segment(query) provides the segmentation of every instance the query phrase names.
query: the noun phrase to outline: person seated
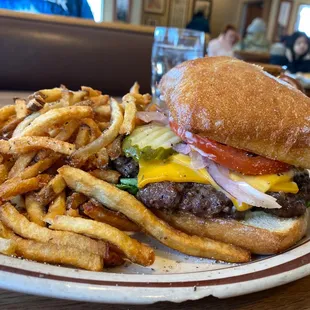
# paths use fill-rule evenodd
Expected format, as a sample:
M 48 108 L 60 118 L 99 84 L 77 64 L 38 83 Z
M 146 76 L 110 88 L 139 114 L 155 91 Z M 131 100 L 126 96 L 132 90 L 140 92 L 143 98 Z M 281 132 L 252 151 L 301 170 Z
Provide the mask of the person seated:
M 0 9 L 6 9 L 18 11 L 23 12 L 38 13 L 58 15 L 87 18 L 88 19 L 93 19 L 93 15 L 87 0 L 0 0 Z
M 210 28 L 209 21 L 205 16 L 205 11 L 201 9 L 200 9 L 193 15 L 192 19 L 185 28 L 190 29 L 200 31 L 207 33 L 210 33 Z
M 290 36 L 286 37 L 285 44 L 286 48 L 285 53 L 275 53 L 271 51 L 271 56 L 270 63 L 282 66 L 286 66 L 288 71 L 294 74 L 299 72 L 304 73 L 310 73 L 310 40 L 306 34 L 302 32 L 296 32 Z
M 231 25 L 227 25 L 224 30 L 220 35 L 219 37 L 210 41 L 208 47 L 207 52 L 208 56 L 233 56 L 233 46 L 237 43 L 239 39 L 239 35 L 235 27 Z
M 266 33 L 267 29 L 265 21 L 261 18 L 255 18 L 248 27 L 246 31 L 246 34 L 244 38 L 240 43 L 235 46 L 234 50 L 238 51 L 239 50 L 249 52 L 264 53 L 268 53 L 269 51 L 269 43 L 266 37 Z

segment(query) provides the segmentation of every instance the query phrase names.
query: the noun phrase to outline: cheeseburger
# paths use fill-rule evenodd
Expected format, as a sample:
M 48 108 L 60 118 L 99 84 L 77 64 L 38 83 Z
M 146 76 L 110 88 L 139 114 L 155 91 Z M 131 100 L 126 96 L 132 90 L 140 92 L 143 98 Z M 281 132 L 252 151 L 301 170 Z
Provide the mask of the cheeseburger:
M 257 254 L 269 254 L 281 252 L 299 241 L 305 235 L 308 219 L 307 207 L 310 203 L 310 188 L 308 168 L 310 167 L 310 99 L 301 92 L 290 85 L 264 72 L 260 67 L 227 57 L 213 57 L 184 62 L 171 70 L 162 78 L 159 86 L 165 108 L 155 112 L 140 112 L 139 117 L 147 123 L 138 127 L 123 142 L 124 156 L 115 160 L 114 166 L 128 181 L 123 186 L 131 187 L 137 177 L 137 189 L 133 191 L 138 199 L 158 216 L 176 228 L 189 234 L 202 236 L 239 246 Z

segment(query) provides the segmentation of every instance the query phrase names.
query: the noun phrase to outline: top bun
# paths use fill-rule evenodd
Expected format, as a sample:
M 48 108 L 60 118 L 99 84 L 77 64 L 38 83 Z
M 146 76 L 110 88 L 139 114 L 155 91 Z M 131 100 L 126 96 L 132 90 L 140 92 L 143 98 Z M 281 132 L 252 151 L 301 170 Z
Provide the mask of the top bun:
M 161 80 L 159 86 L 161 93 L 169 108 L 173 120 L 181 127 L 191 132 L 237 148 L 246 150 L 262 156 L 305 168 L 310 168 L 310 99 L 299 90 L 263 71 L 260 67 L 229 57 L 207 57 L 182 63 L 169 71 Z

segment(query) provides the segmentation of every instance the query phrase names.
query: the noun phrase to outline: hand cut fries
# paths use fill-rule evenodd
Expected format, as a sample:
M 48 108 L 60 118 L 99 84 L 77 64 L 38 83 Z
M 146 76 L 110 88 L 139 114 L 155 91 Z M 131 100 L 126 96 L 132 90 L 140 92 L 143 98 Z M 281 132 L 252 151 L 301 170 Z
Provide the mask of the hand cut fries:
M 56 152 L 66 155 L 71 155 L 75 150 L 75 145 L 52 138 L 46 137 L 34 137 L 24 136 L 26 137 L 13 138 L 8 141 L 0 140 L 0 151 L 4 154 L 21 154 L 31 152 L 36 150 L 45 149 L 49 149 Z
M 82 251 L 86 249 L 90 252 L 97 255 L 104 257 L 106 256 L 107 247 L 105 243 L 101 243 L 94 240 L 88 237 L 70 232 L 54 231 L 44 227 L 42 227 L 34 223 L 29 221 L 22 215 L 11 205 L 11 204 L 7 203 L 0 208 L 0 219 L 5 225 L 11 229 L 17 234 L 25 238 L 34 240 L 40 242 L 46 243 L 47 242 L 58 245 L 78 248 Z
M 9 117 L 15 114 L 15 107 L 14 105 L 11 105 L 7 106 L 0 108 L 0 122 L 3 122 L 9 119 Z
M 28 108 L 27 110 L 26 100 L 18 98 L 16 98 L 15 101 L 15 110 L 17 119 L 25 118 L 28 114 Z
M 0 237 L 0 253 L 7 255 L 11 255 L 15 254 L 16 250 L 16 242 L 12 240 L 8 239 L 7 239 Z
M 164 244 L 183 253 L 190 255 L 210 258 L 232 262 L 245 262 L 250 260 L 250 253 L 243 249 L 227 244 L 206 238 L 202 238 L 195 236 L 190 236 L 174 229 L 164 222 L 159 219 L 140 202 L 133 196 L 101 180 L 99 180 L 87 173 L 81 170 L 67 166 L 64 166 L 58 170 L 65 180 L 69 187 L 86 195 L 94 198 L 112 210 L 121 212 L 134 222 L 142 227 L 145 231 Z
M 45 223 L 43 220 L 43 219 L 45 215 L 45 210 L 35 198 L 33 194 L 27 194 L 25 198 L 25 208 L 27 211 L 28 216 L 30 220 L 40 226 L 45 227 Z
M 30 240 L 25 240 L 18 238 L 15 243 L 16 243 L 16 254 L 23 257 L 27 259 L 34 260 L 41 262 L 69 265 L 93 271 L 101 271 L 103 268 L 103 258 L 98 255 L 81 250 L 74 247 L 60 246 L 61 245 L 43 243 Z
M 48 223 L 58 215 L 64 215 L 66 211 L 66 198 L 65 191 L 63 191 L 51 202 L 48 208 L 47 214 L 44 216 L 43 220 Z
M 137 110 L 136 104 L 136 100 L 134 96 L 128 95 L 124 101 L 123 99 L 124 110 L 125 108 L 124 115 L 124 120 L 122 125 L 119 131 L 119 134 L 125 134 L 129 135 L 133 130 L 135 127 L 135 122 Z
M 141 94 L 139 84 L 135 83 L 119 104 L 116 100 L 90 87 L 83 86 L 79 91 L 68 90 L 65 86 L 37 91 L 26 99 L 15 99 L 15 104 L 0 108 L 0 253 L 27 258 L 41 262 L 67 265 L 94 271 L 101 271 L 104 266 L 118 266 L 124 263 L 125 258 L 146 267 L 154 262 L 154 252 L 149 246 L 142 244 L 123 231 L 136 231 L 145 232 L 154 237 L 164 244 L 186 254 L 235 262 L 241 262 L 250 260 L 249 253 L 241 248 L 204 238 L 188 235 L 173 228 L 158 218 L 131 195 L 119 189 L 114 185 L 119 183 L 121 174 L 113 169 L 111 162 L 122 155 L 122 143 L 124 136 L 130 134 L 139 123 L 136 117 L 137 111 L 148 111 L 152 97 L 148 94 Z
M 70 106 L 72 107 L 67 107 L 56 109 L 51 110 L 41 115 L 34 120 L 30 125 L 26 127 L 22 133 L 22 136 L 41 136 L 46 134 L 47 130 L 53 126 L 57 125 L 61 125 L 70 120 L 75 119 L 79 119 L 83 118 L 92 117 L 92 110 L 90 107 L 80 106 Z
M 111 120 L 111 126 L 99 137 L 95 140 L 89 144 L 77 150 L 72 156 L 72 162 L 74 166 L 80 166 L 87 161 L 88 158 L 98 152 L 103 148 L 109 144 L 113 142 L 113 141 L 118 135 L 118 133 L 123 121 L 123 115 L 120 107 L 117 101 L 111 98 L 111 107 L 112 111 Z
M 82 205 L 82 208 L 83 212 L 91 218 L 99 222 L 107 223 L 108 224 L 123 231 L 140 231 L 140 227 L 126 218 L 125 216 L 120 213 L 115 212 L 107 209 L 104 207 L 99 203 L 93 199 L 90 200 L 90 201 Z
M 89 199 L 88 198 L 88 197 L 80 193 L 77 193 L 75 192 L 69 196 L 66 201 L 66 205 L 67 209 L 76 209 L 82 204 Z
M 136 240 L 131 238 L 126 234 L 115 228 L 107 224 L 101 223 L 91 220 L 79 218 L 74 218 L 66 216 L 57 216 L 52 222 L 51 229 L 55 229 L 69 231 L 86 235 L 99 239 L 106 241 L 116 246 L 123 252 L 125 256 L 133 262 L 140 264 L 144 266 L 149 266 L 154 262 L 155 256 L 153 250 L 149 247 L 140 243 Z
M 18 178 L 11 179 L 7 181 L 0 185 L 0 201 L 2 200 L 4 201 L 9 199 L 17 195 L 28 193 L 28 192 L 37 190 L 41 188 L 46 184 L 47 184 L 50 179 L 50 177 L 51 176 L 42 174 L 28 179 L 24 179 L 22 180 Z

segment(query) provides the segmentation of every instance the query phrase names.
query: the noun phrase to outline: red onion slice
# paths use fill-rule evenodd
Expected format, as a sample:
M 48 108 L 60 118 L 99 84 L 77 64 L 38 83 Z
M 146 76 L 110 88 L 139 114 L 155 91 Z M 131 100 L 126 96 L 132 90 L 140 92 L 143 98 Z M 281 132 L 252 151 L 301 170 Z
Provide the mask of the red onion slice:
M 189 154 L 191 158 L 191 167 L 195 170 L 197 170 L 202 169 L 206 167 L 208 163 L 206 158 L 204 157 L 198 152 L 192 149 L 190 153 Z
M 177 152 L 182 154 L 187 155 L 190 153 L 191 149 L 189 145 L 184 143 L 180 143 L 178 144 L 174 146 L 173 145 L 173 149 Z
M 257 190 L 245 182 L 235 182 L 229 178 L 229 170 L 216 164 L 209 160 L 207 165 L 208 171 L 216 183 L 231 195 L 239 201 L 240 205 L 242 202 L 253 206 L 260 207 L 270 209 L 274 209 L 281 208 L 281 205 L 278 204 L 275 198 L 268 195 Z
M 169 123 L 168 117 L 163 114 L 163 113 L 157 111 L 155 112 L 137 112 L 136 117 L 147 123 L 152 122 L 150 121 L 155 121 L 163 124 L 166 125 Z

